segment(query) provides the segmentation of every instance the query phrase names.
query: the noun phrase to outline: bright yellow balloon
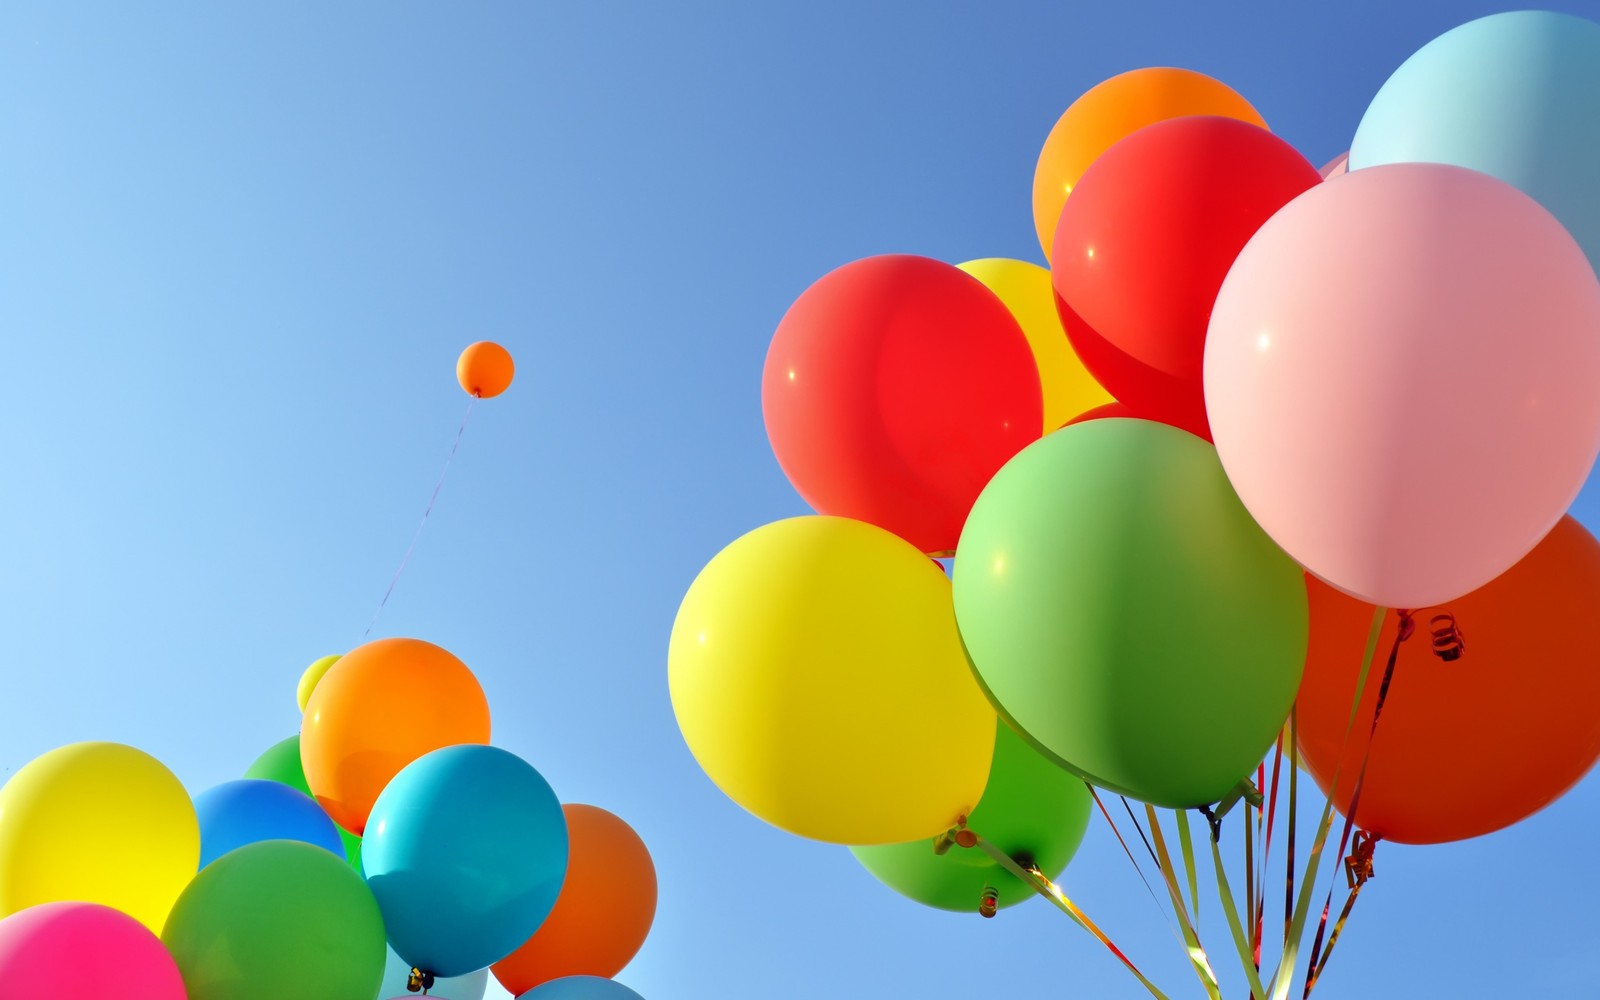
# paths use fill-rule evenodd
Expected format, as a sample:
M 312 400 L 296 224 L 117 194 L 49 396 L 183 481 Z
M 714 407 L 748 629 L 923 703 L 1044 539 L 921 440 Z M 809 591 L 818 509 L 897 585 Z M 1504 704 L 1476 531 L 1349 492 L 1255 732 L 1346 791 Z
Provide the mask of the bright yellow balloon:
M 1024 331 L 1038 367 L 1043 395 L 1043 433 L 1051 433 L 1087 411 L 1114 401 L 1114 397 L 1099 385 L 1075 353 L 1060 322 L 1049 271 L 1029 262 L 1003 258 L 987 258 L 961 263 L 958 267 L 979 280 L 1002 300 Z
M 297 699 L 300 710 L 305 711 L 313 691 L 326 673 L 342 657 L 339 655 L 329 655 L 318 659 L 309 665 L 303 673 L 299 681 L 297 689 Z
M 938 835 L 976 804 L 987 782 L 997 718 L 971 673 L 956 629 L 949 582 L 938 565 L 891 533 L 866 523 L 838 517 L 806 516 L 764 525 L 730 544 L 701 571 L 681 603 L 669 644 L 669 688 L 681 732 L 703 770 L 730 798 L 765 821 L 803 837 L 850 845 L 903 842 Z
M 0 918 L 45 901 L 75 900 L 103 904 L 125 912 L 159 934 L 174 902 L 196 873 L 200 852 L 199 827 L 192 801 L 180 781 L 156 759 L 132 747 L 108 742 L 76 743 L 47 752 L 23 767 L 0 789 Z

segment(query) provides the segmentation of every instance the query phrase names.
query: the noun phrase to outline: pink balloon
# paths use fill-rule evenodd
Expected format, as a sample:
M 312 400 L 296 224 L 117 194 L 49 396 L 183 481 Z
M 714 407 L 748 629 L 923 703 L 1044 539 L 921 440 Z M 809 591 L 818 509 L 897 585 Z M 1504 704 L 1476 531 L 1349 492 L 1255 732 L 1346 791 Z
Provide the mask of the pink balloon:
M 187 992 L 176 963 L 158 937 L 133 917 L 101 904 L 68 901 L 40 904 L 17 912 L 0 921 L 0 995 L 18 1000 L 101 1000 L 110 996 L 132 1000 L 186 1000 Z
M 1357 598 L 1386 607 L 1417 609 L 1450 600 L 1485 584 L 1518 561 L 1553 527 L 1575 498 L 1600 450 L 1600 284 L 1578 244 L 1544 208 L 1503 181 L 1455 166 L 1411 163 L 1370 167 L 1310 189 L 1267 221 L 1237 258 L 1217 298 L 1206 341 L 1203 389 L 1220 458 L 1240 498 L 1270 536 L 1311 573 Z
M 1345 175 L 1348 171 L 1349 150 L 1347 150 L 1323 166 L 1318 172 L 1325 181 Z

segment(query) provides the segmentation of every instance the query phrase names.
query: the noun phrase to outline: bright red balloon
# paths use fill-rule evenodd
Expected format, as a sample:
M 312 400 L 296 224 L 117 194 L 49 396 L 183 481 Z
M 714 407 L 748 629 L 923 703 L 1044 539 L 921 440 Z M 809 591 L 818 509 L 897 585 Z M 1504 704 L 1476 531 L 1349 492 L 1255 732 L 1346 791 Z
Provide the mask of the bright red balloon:
M 1051 263 L 1058 308 L 1071 343 L 1089 370 L 1117 399 L 1150 417 L 1207 436 L 1201 370 L 1206 332 L 1216 295 L 1233 261 L 1258 228 L 1282 206 L 1320 181 L 1318 170 L 1289 144 L 1264 129 L 1231 118 L 1191 115 L 1150 125 L 1119 141 L 1089 167 L 1065 204 L 1056 231 Z
M 763 408 L 768 436 L 780 464 L 795 489 L 820 513 L 849 517 L 884 527 L 927 553 L 953 550 L 972 504 L 994 473 L 1017 452 L 1041 435 L 1042 401 L 1038 370 L 1023 331 L 1001 300 L 978 280 L 951 265 L 914 255 L 885 255 L 856 261 L 829 273 L 804 292 L 782 319 L 767 354 L 763 383 Z

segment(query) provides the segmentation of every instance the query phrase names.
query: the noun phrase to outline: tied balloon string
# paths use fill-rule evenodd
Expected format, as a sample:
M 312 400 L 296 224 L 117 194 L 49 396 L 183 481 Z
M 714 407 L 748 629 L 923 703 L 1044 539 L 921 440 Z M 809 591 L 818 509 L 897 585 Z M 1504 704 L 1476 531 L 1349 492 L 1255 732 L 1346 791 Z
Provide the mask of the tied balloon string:
M 1158 857 L 1158 869 L 1163 876 L 1175 914 L 1180 924 L 1185 951 L 1203 988 L 1212 1000 L 1221 1000 L 1220 986 L 1184 900 L 1176 871 L 1155 808 L 1147 803 L 1145 807 L 1152 840 Z M 1187 861 L 1192 871 L 1192 852 Z
M 388 601 L 407 566 L 439 494 L 449 469 L 457 452 L 474 407 L 479 397 L 475 393 L 470 400 L 456 434 L 449 453 L 436 481 L 425 509 L 399 565 L 362 635 L 362 642 L 366 641 Z
M 1089 791 L 1095 803 L 1130 861 L 1153 902 L 1161 909 L 1159 899 L 1139 863 L 1098 794 L 1098 790 L 1091 784 L 1085 782 L 1085 786 Z M 1154 851 L 1150 850 L 1152 862 L 1159 865 L 1155 858 Z M 1130 819 L 1132 816 L 1131 808 L 1128 808 Z M 1146 840 L 1147 851 L 1150 845 Z M 1125 798 L 1123 805 L 1127 806 Z
M 1259 969 L 1264 931 L 1264 925 L 1266 878 L 1276 815 L 1280 772 L 1283 758 L 1284 735 L 1280 732 L 1275 749 L 1269 797 L 1262 817 L 1258 817 L 1258 831 L 1264 818 L 1264 829 L 1260 834 L 1262 846 L 1259 861 L 1259 871 L 1257 875 L 1258 893 L 1256 897 L 1253 918 L 1254 923 L 1252 945 L 1254 963 Z

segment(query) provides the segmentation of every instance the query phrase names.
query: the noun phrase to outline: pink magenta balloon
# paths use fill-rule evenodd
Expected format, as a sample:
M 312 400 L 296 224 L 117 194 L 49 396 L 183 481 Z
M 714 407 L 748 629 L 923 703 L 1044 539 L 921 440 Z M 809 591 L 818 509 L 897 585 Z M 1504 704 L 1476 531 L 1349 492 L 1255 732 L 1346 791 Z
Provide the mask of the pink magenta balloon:
M 1578 244 L 1546 210 L 1514 188 L 1485 174 L 1445 165 L 1415 163 L 1370 167 L 1313 187 L 1267 221 L 1236 260 L 1215 303 L 1206 343 L 1203 389 L 1219 456 L 1241 500 L 1269 535 L 1307 570 L 1350 595 L 1384 607 L 1422 608 L 1460 596 L 1488 582 L 1520 560 L 1557 522 L 1577 495 L 1600 449 L 1600 284 Z
M 109 997 L 136 997 L 140 1000 L 185 1000 L 187 993 L 179 969 L 160 939 L 139 921 L 115 909 L 99 904 L 80 902 L 52 902 L 29 907 L 0 921 L 0 995 L 30 1000 L 98 1000 Z

